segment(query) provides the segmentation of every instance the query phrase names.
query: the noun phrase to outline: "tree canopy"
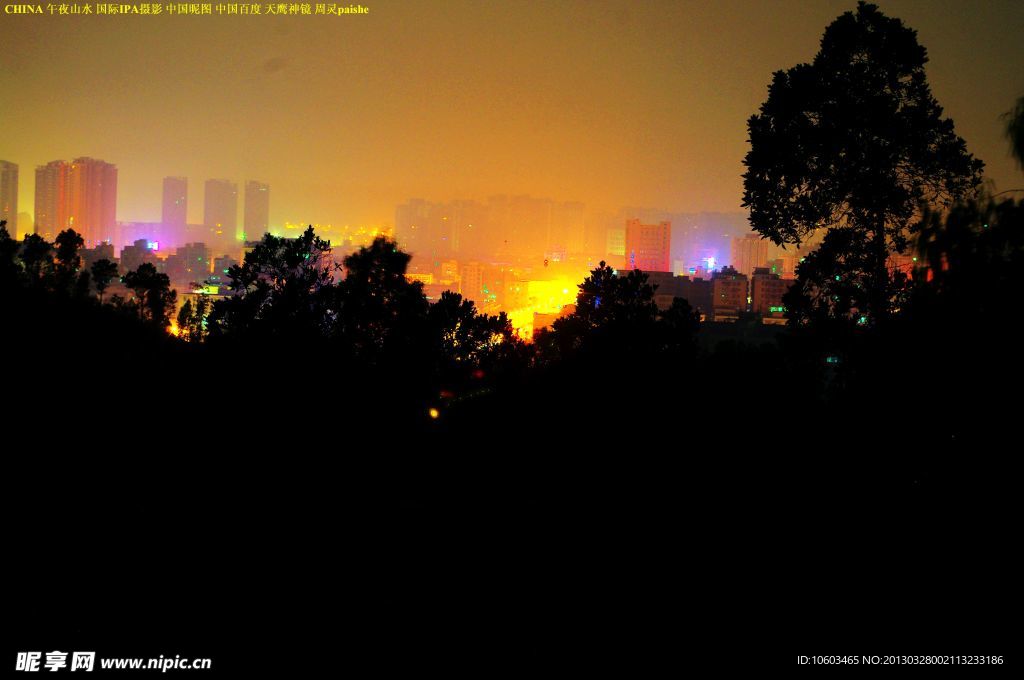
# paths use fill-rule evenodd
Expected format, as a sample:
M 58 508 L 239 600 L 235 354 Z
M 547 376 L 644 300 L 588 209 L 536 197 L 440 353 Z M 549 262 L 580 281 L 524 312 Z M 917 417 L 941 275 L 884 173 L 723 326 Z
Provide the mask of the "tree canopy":
M 926 51 L 918 42 L 915 31 L 880 12 L 877 6 L 860 2 L 855 12 L 846 12 L 827 27 L 814 62 L 774 73 L 767 100 L 748 122 L 750 149 L 745 159 L 744 199 L 753 229 L 778 245 L 801 244 L 818 230 L 826 230 L 827 249 L 841 257 L 841 273 L 849 285 L 846 300 L 836 300 L 836 292 L 818 294 L 821 283 L 836 275 L 826 267 L 816 269 L 824 278 L 812 280 L 803 272 L 804 289 L 826 313 L 864 315 L 871 321 L 885 317 L 893 308 L 887 258 L 907 249 L 913 226 L 924 205 L 945 206 L 974 193 L 980 184 L 983 164 L 970 154 L 932 94 L 925 75 Z

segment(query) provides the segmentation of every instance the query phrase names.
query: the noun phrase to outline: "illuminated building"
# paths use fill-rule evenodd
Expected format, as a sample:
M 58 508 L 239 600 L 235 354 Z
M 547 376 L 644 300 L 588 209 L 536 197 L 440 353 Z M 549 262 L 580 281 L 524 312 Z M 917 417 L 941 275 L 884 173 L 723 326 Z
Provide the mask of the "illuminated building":
M 85 244 L 90 246 L 105 241 L 114 241 L 116 225 L 117 177 L 117 166 L 101 160 L 87 157 L 80 157 L 72 161 L 67 167 L 67 193 L 68 207 L 67 224 L 84 238 Z
M 210 179 L 205 182 L 204 191 L 204 224 L 209 228 L 217 232 L 238 237 L 238 221 L 237 217 L 238 207 L 237 186 L 234 182 L 224 179 Z
M 52 242 L 58 233 L 68 227 L 69 219 L 69 197 L 68 176 L 69 164 L 61 159 L 36 168 L 34 217 L 35 221 L 35 233 Z
M 71 227 L 82 236 L 87 246 L 115 239 L 116 223 L 117 169 L 115 165 L 96 159 L 81 157 L 69 163 L 60 159 L 36 168 L 35 205 L 35 232 L 48 240 L 53 240 L 59 232 Z
M 259 239 L 269 231 L 269 184 L 251 180 L 246 182 L 245 189 L 244 222 L 244 233 L 246 239 Z
M 714 321 L 735 320 L 739 314 L 747 310 L 748 300 L 748 278 L 731 266 L 727 266 L 712 275 L 713 309 Z
M 625 238 L 626 269 L 639 269 L 643 271 L 671 272 L 670 242 L 671 238 L 671 222 L 664 221 L 654 224 L 642 224 L 639 219 L 631 219 L 626 221 Z
M 483 266 L 477 262 L 470 262 L 462 266 L 460 274 L 460 278 L 461 282 L 460 291 L 464 298 L 471 300 L 480 304 L 484 303 L 484 296 L 483 292 L 484 282 L 484 275 Z
M 426 286 L 434 283 L 434 275 L 431 273 L 407 273 L 406 278 L 411 282 L 418 281 Z
M 754 269 L 750 282 L 751 310 L 766 320 L 771 319 L 784 319 L 785 311 L 782 298 L 792 284 L 792 280 L 785 280 L 768 268 L 759 267 Z
M 457 260 L 447 260 L 441 262 L 439 268 L 439 281 L 448 285 L 457 284 L 459 280 L 459 265 Z
M 755 268 L 768 267 L 769 249 L 769 242 L 755 234 L 749 233 L 740 238 L 732 238 L 731 243 L 731 264 L 738 272 L 747 276 L 751 276 Z
M 184 236 L 187 222 L 187 177 L 165 177 L 163 181 L 162 206 L 162 222 L 165 228 L 171 230 L 180 237 Z
M 13 238 L 17 240 L 18 232 L 18 177 L 19 165 L 6 161 L 0 161 L 0 221 L 6 221 L 8 234 Z

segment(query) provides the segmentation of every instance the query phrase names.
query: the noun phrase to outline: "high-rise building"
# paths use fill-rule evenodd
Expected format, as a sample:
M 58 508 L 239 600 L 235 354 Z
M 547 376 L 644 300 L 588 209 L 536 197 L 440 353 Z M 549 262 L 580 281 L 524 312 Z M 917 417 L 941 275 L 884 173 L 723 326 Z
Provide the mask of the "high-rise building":
M 753 233 L 749 233 L 740 238 L 731 238 L 731 264 L 738 272 L 747 276 L 751 276 L 755 268 L 768 267 L 769 253 L 769 241 Z
M 7 161 L 0 161 L 0 221 L 7 221 L 6 229 L 12 238 L 17 239 L 18 225 L 18 165 Z
M 251 180 L 246 182 L 245 189 L 244 229 L 245 239 L 255 240 L 260 239 L 269 231 L 269 203 L 270 197 L 269 184 Z
M 238 225 L 237 215 L 238 207 L 237 184 L 227 179 L 210 179 L 205 182 L 204 209 L 204 224 L 214 230 L 215 235 L 229 234 L 237 238 L 241 236 L 237 233 Z
M 36 168 L 34 217 L 35 221 L 35 233 L 51 242 L 58 233 L 68 227 L 69 213 L 69 195 L 68 178 L 69 164 L 62 160 L 56 160 Z
M 671 272 L 670 242 L 671 236 L 671 222 L 663 221 L 656 224 L 642 224 L 639 219 L 631 219 L 626 221 L 625 240 L 625 248 L 626 268 L 647 271 Z
M 163 181 L 162 206 L 162 222 L 165 228 L 180 238 L 184 236 L 187 222 L 187 177 L 165 177 Z
M 82 236 L 87 246 L 93 246 L 104 241 L 113 241 L 115 236 L 117 191 L 117 167 L 102 160 L 86 157 L 79 157 L 70 162 L 67 169 L 68 203 L 68 227 L 73 229 Z

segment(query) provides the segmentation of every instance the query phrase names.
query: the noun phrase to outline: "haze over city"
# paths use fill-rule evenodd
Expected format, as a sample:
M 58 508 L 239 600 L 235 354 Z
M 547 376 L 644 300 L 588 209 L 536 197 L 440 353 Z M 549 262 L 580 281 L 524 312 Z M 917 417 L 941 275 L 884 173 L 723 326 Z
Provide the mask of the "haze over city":
M 20 165 L 19 211 L 32 213 L 34 168 L 54 160 L 91 156 L 118 166 L 117 220 L 155 223 L 161 216 L 161 181 L 166 175 L 189 178 L 189 223 L 203 222 L 202 185 L 207 178 L 257 179 L 272 186 L 270 222 L 392 225 L 396 206 L 414 196 L 437 202 L 523 194 L 584 203 L 589 210 L 616 211 L 627 204 L 677 212 L 740 211 L 746 121 L 763 100 L 772 71 L 813 58 L 824 24 L 849 7 L 849 2 L 713 3 L 694 2 L 416 3 L 382 1 L 361 16 L 112 16 L 0 16 L 0 88 L 5 94 L 0 157 Z M 1019 67 L 1024 8 L 1019 2 L 893 2 L 882 7 L 916 29 L 929 54 L 928 75 L 934 93 L 997 189 L 1014 187 L 1015 170 L 1003 140 L 1000 116 L 1024 87 Z

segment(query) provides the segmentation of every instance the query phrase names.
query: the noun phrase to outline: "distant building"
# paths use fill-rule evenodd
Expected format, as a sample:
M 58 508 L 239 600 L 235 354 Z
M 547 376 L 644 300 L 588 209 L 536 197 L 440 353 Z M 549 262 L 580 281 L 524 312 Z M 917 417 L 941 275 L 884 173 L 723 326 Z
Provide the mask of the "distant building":
M 91 246 L 101 242 L 114 240 L 116 229 L 117 167 L 102 160 L 86 157 L 80 157 L 70 162 L 58 160 L 36 168 L 35 209 L 36 233 L 51 241 L 59 232 L 69 228 L 73 229 L 83 237 L 86 246 Z
M 769 268 L 760 268 L 755 268 L 750 281 L 751 311 L 765 319 L 785 319 L 785 310 L 782 298 L 792 284 L 792 280 L 783 279 Z
M 799 263 L 799 257 L 794 254 L 785 254 L 768 261 L 767 266 L 771 272 L 778 275 L 783 279 L 787 279 L 791 280 L 796 278 L 796 268 Z
M 120 259 L 120 269 L 122 274 L 127 272 L 136 270 L 139 266 L 145 263 L 152 263 L 155 267 L 158 263 L 158 259 L 152 248 L 153 243 L 143 239 L 135 241 L 132 245 L 122 248 Z
M 457 260 L 445 260 L 440 263 L 438 281 L 449 285 L 457 284 L 459 280 L 459 264 Z
M 670 252 L 671 222 L 664 221 L 654 224 L 642 224 L 639 219 L 631 219 L 626 221 L 625 240 L 625 248 L 626 268 L 646 271 L 671 272 L 671 256 Z
M 83 248 L 80 252 L 83 263 L 83 269 L 89 269 L 97 261 L 101 259 L 106 259 L 112 262 L 116 262 L 114 244 L 107 242 L 96 244 L 95 248 Z
M 183 289 L 188 290 L 191 283 L 203 283 L 210 277 L 210 261 L 206 245 L 202 243 L 188 243 L 178 248 L 175 254 L 168 257 L 164 269 L 173 284 L 177 284 Z
M 230 280 L 228 276 L 228 272 L 230 268 L 240 263 L 234 258 L 227 255 L 222 255 L 213 259 L 213 269 L 210 278 L 211 282 L 226 285 Z
M 218 233 L 230 234 L 238 238 L 238 195 L 236 183 L 225 179 L 210 179 L 205 182 L 204 201 L 204 224 Z
M 747 276 L 751 276 L 755 268 L 768 267 L 769 249 L 769 242 L 758 235 L 753 233 L 749 233 L 740 238 L 731 238 L 731 264 L 738 272 Z
M 162 208 L 162 222 L 165 228 L 172 230 L 180 239 L 184 237 L 187 221 L 187 177 L 165 177 L 163 181 Z
M 12 238 L 17 239 L 18 235 L 18 203 L 19 165 L 6 161 L 0 161 L 0 221 L 7 221 L 6 229 Z
M 269 230 L 269 210 L 270 192 L 268 184 L 251 180 L 246 182 L 245 189 L 244 232 L 246 239 L 261 239 Z
M 117 176 L 117 166 L 101 160 L 88 157 L 80 157 L 71 162 L 68 171 L 69 201 L 69 214 L 68 225 L 82 236 L 87 246 L 114 239 L 116 226 Z
M 116 247 L 122 248 L 144 239 L 148 243 L 151 250 L 162 252 L 169 252 L 179 243 L 178 239 L 183 238 L 182 234 L 174 235 L 170 229 L 165 228 L 162 222 L 118 222 L 112 241 Z
M 654 294 L 654 300 L 657 306 L 661 311 L 670 308 L 672 304 L 673 298 L 678 297 L 678 280 L 682 278 L 676 276 L 671 272 L 645 271 L 648 276 L 648 284 L 655 287 Z
M 59 232 L 67 228 L 69 223 L 69 195 L 68 176 L 69 164 L 61 159 L 36 167 L 35 180 L 35 200 L 34 213 L 35 225 L 34 232 L 51 242 Z
M 677 277 L 681 280 L 676 283 L 677 296 L 686 300 L 694 310 L 701 314 L 702 318 L 713 316 L 713 286 L 712 281 L 697 277 L 693 278 L 687 277 Z
M 712 275 L 713 315 L 715 321 L 730 320 L 736 320 L 740 313 L 747 311 L 748 301 L 748 278 L 731 266 L 727 266 Z
M 469 262 L 462 266 L 460 274 L 460 279 L 461 283 L 460 290 L 461 294 L 465 298 L 481 304 L 483 303 L 484 271 L 483 265 L 478 262 Z

